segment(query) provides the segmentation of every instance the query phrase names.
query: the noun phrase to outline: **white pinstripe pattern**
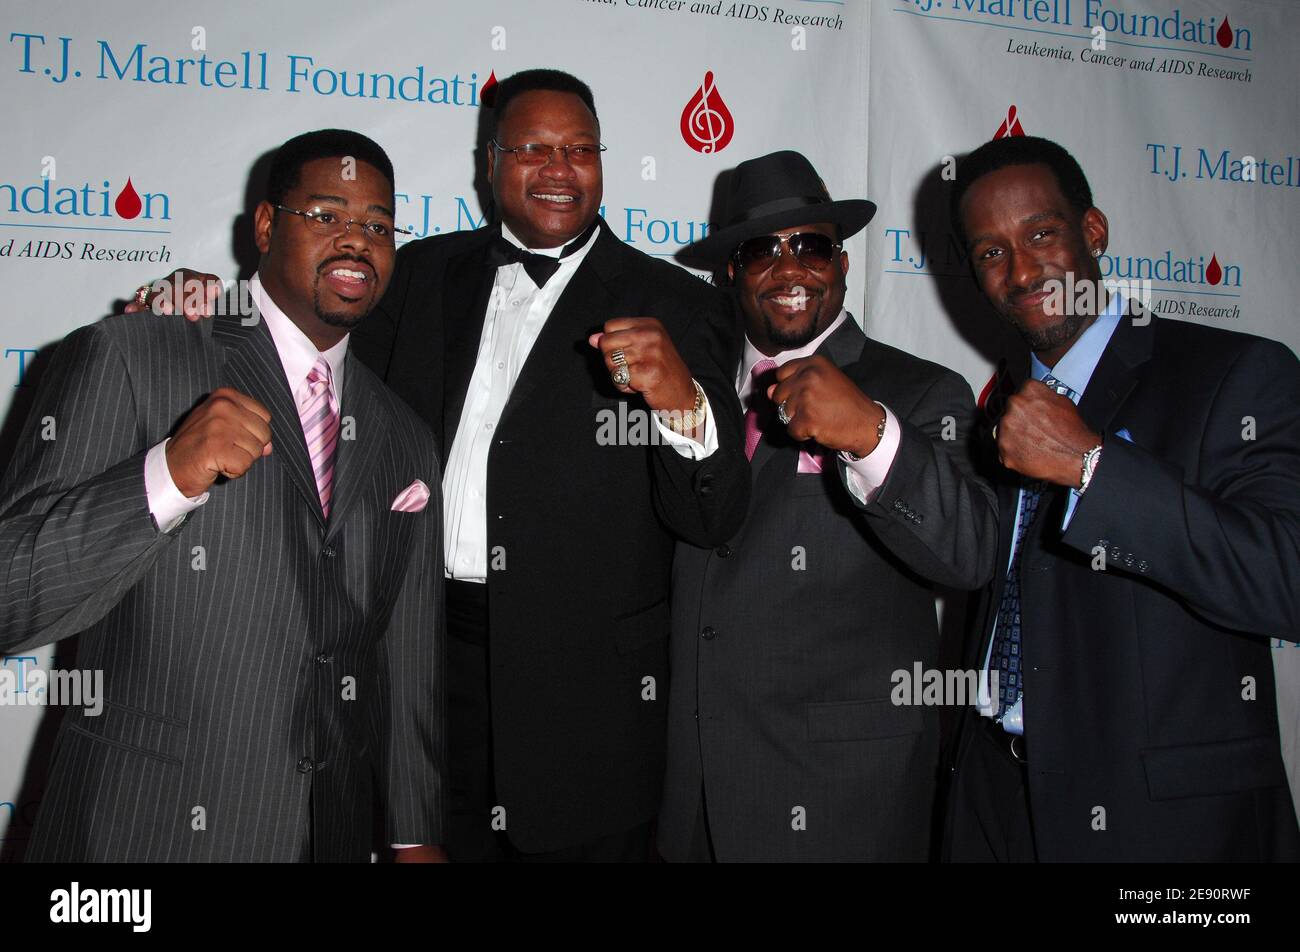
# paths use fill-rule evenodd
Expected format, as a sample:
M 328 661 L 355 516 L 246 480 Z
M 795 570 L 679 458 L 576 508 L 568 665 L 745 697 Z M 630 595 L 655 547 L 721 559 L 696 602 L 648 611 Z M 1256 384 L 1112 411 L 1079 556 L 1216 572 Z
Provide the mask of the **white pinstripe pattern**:
M 441 482 L 435 446 L 427 428 L 366 369 L 349 357 L 345 389 L 332 403 L 336 422 L 344 405 L 358 422 L 355 441 L 335 436 L 332 519 L 323 523 L 295 397 L 265 327 L 222 318 L 197 325 L 125 315 L 70 334 L 41 376 L 29 421 L 0 487 L 0 651 L 8 653 L 79 634 L 75 667 L 104 671 L 104 713 L 92 719 L 72 710 L 63 722 L 27 859 L 53 861 L 221 861 L 366 860 L 370 854 L 374 797 L 387 807 L 385 842 L 434 843 L 441 841 L 443 730 L 441 668 Z M 207 393 L 224 384 L 262 401 L 272 413 L 274 453 L 240 478 L 214 487 L 212 499 L 170 534 L 160 534 L 149 515 L 144 489 L 143 456 Z M 436 490 L 421 513 L 391 512 L 392 499 L 416 477 Z M 56 419 L 58 439 L 40 439 L 41 420 Z M 355 679 L 357 701 L 340 696 L 342 679 Z M 207 828 L 196 828 L 194 808 L 203 807 Z

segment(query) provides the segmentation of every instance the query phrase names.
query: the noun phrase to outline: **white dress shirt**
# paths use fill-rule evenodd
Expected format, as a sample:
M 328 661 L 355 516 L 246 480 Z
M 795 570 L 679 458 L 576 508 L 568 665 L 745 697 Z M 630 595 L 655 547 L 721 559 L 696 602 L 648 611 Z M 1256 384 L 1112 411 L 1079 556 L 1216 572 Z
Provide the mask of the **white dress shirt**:
M 527 249 L 503 223 L 502 236 L 516 246 L 536 254 L 559 258 L 558 270 L 539 289 L 519 262 L 498 267 L 484 319 L 477 358 L 443 476 L 444 518 L 443 525 L 446 575 L 461 581 L 486 582 L 488 569 L 486 493 L 488 456 L 498 424 L 520 372 L 547 319 L 575 273 L 600 235 L 596 228 L 585 244 L 565 258 L 559 257 L 563 248 Z M 697 460 L 705 458 L 717 449 L 717 434 L 706 415 L 706 421 L 699 442 L 673 432 L 653 417 L 663 440 L 681 454 Z
M 320 352 L 311 341 L 274 302 L 261 285 L 257 274 L 250 279 L 251 296 L 261 317 L 266 323 L 296 404 L 301 407 L 308 398 L 307 376 L 319 356 L 324 356 L 331 369 L 334 396 L 340 407 L 343 389 L 344 367 L 348 340 L 347 336 L 326 351 Z M 208 491 L 191 498 L 183 495 L 173 481 L 166 461 L 165 450 L 168 440 L 163 440 L 148 451 L 145 463 L 145 484 L 149 509 L 161 531 L 167 532 L 175 528 L 187 513 L 205 503 L 209 497 Z
M 859 460 L 851 460 L 847 453 L 839 454 L 846 464 L 846 487 L 860 503 L 865 505 L 871 501 L 886 479 L 898 450 L 901 440 L 898 421 L 886 405 L 876 401 L 885 412 L 886 422 L 884 435 L 873 450 Z M 800 348 L 784 351 L 770 358 L 757 349 L 747 337 L 736 383 L 742 407 L 746 406 L 753 387 L 752 369 L 760 360 L 773 359 L 778 367 L 789 361 L 813 355 L 825 340 L 829 338 L 850 315 L 843 309 L 830 326 L 812 341 Z

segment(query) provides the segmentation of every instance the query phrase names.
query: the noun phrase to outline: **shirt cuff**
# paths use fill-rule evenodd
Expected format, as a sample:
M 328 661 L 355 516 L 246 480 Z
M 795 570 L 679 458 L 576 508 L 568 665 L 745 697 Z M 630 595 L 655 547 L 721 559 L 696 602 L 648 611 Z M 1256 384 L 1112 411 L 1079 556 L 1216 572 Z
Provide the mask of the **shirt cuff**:
M 166 533 L 177 527 L 186 514 L 204 504 L 209 499 L 209 492 L 204 492 L 199 497 L 190 498 L 183 495 L 172 480 L 165 456 L 165 449 L 169 440 L 165 440 L 148 450 L 145 462 L 145 484 L 148 508 L 161 532 Z
M 655 425 L 658 429 L 664 443 L 668 444 L 682 457 L 696 461 L 708 458 L 718 449 L 718 440 L 716 429 L 712 423 L 708 400 L 705 395 L 702 408 L 705 417 L 699 428 L 702 432 L 699 440 L 677 433 L 662 423 L 657 413 L 652 413 Z
M 885 432 L 878 444 L 871 452 L 859 460 L 851 460 L 845 452 L 839 455 L 846 465 L 845 475 L 847 488 L 860 504 L 865 505 L 871 501 L 885 481 L 901 443 L 901 431 L 897 418 L 887 406 L 880 404 L 885 414 Z
M 1081 494 L 1076 488 L 1070 487 L 1066 510 L 1062 520 L 1061 531 L 1064 533 L 1067 529 L 1072 519 L 1078 503 L 1081 498 Z

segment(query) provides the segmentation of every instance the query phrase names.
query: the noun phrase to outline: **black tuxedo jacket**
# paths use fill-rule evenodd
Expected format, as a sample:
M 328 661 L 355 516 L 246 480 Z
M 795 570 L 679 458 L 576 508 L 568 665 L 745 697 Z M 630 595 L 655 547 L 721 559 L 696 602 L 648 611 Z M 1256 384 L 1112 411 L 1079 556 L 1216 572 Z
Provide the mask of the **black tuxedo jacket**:
M 688 857 L 703 793 L 714 850 L 719 861 L 926 861 L 929 857 L 939 754 L 938 708 L 893 704 L 893 672 L 936 665 L 939 636 L 932 584 L 972 590 L 988 581 L 993 569 L 997 524 L 993 491 L 973 473 L 967 442 L 974 408 L 969 385 L 950 371 L 866 337 L 851 317 L 819 349 L 865 392 L 889 406 L 901 427 L 899 447 L 886 481 L 865 506 L 848 491 L 839 454 L 826 453 L 821 474 L 798 473 L 800 444 L 765 436 L 753 457 L 753 498 L 745 525 L 716 550 L 679 543 L 675 568 L 668 770 L 659 828 L 660 851 L 670 860 Z
M 676 537 L 704 546 L 721 542 L 739 527 L 748 501 L 750 472 L 741 447 L 739 402 L 722 366 L 731 319 L 723 293 L 673 265 L 652 258 L 620 242 L 602 221 L 597 237 L 539 333 L 502 414 L 488 461 L 488 548 L 504 556 L 504 566 L 490 569 L 489 595 L 492 737 L 496 791 L 513 845 L 526 852 L 553 851 L 638 825 L 654 816 L 661 790 L 664 752 L 670 571 Z M 476 359 L 495 268 L 486 255 L 496 227 L 420 240 L 401 248 L 392 284 L 378 311 L 353 334 L 356 351 L 435 429 L 445 462 L 457 428 Z M 618 315 L 660 318 L 708 397 L 721 448 L 705 461 L 690 461 L 667 445 L 602 445 L 598 428 L 626 401 L 628 410 L 645 410 L 641 400 L 623 398 L 587 336 Z
M 331 513 L 324 518 L 294 399 L 266 325 L 229 315 L 197 323 L 125 314 L 82 328 L 63 340 L 40 384 L 24 436 L 0 488 L 0 652 L 49 643 L 79 633 L 77 668 L 103 671 L 103 711 L 96 717 L 71 708 L 63 719 L 28 859 L 49 861 L 368 861 L 373 843 L 373 782 L 385 793 L 390 843 L 441 842 L 442 760 L 440 473 L 432 435 L 414 414 L 349 353 L 339 407 L 345 428 L 337 452 Z M 237 480 L 215 484 L 204 504 L 165 534 L 158 530 L 146 504 L 144 458 L 208 393 L 224 385 L 256 398 L 272 413 L 272 452 Z M 391 511 L 394 498 L 418 478 L 433 494 L 419 513 Z M 46 419 L 58 425 L 54 440 L 40 438 Z
M 1078 406 L 1083 419 L 1105 438 L 1102 459 L 1065 532 L 1061 528 L 1068 489 L 1057 487 L 1043 498 L 1021 553 L 1025 731 L 1033 832 L 1040 860 L 1168 861 L 1296 859 L 1297 825 L 1280 751 L 1269 635 L 1295 640 L 1300 631 L 1300 365 L 1285 345 L 1257 337 L 1153 317 L 1144 325 L 1126 316 L 1114 333 Z M 982 666 L 1005 580 L 1019 482 L 1002 470 L 999 488 L 1002 527 L 997 574 L 978 606 L 966 663 Z M 980 725 L 968 714 L 957 745 L 953 797 L 963 797 L 963 759 Z

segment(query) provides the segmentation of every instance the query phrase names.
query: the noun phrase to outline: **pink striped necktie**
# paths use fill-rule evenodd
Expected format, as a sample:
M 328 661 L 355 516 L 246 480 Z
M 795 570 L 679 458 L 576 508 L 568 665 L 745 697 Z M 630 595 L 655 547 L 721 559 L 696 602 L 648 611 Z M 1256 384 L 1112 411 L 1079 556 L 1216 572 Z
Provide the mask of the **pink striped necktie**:
M 332 494 L 335 452 L 337 445 L 340 421 L 338 404 L 333 391 L 331 367 L 324 357 L 320 355 L 308 374 L 306 387 L 299 399 L 299 413 L 324 516 L 328 519 Z
M 766 416 L 770 415 L 771 404 L 767 397 L 766 390 L 772 381 L 760 380 L 763 376 L 776 368 L 776 361 L 770 358 L 758 360 L 751 370 L 751 390 L 747 402 L 748 406 L 745 415 L 745 450 L 747 458 L 751 460 L 762 437 L 762 425 Z M 760 415 L 760 407 L 764 408 Z

